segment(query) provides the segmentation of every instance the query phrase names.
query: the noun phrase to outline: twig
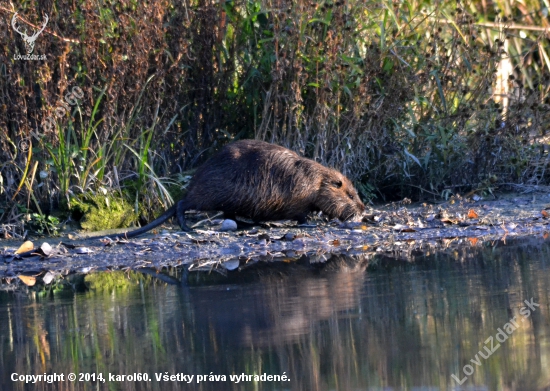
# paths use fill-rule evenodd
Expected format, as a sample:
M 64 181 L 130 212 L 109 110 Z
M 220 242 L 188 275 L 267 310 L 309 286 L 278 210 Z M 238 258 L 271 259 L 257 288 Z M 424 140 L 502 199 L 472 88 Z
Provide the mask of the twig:
M 526 25 L 512 24 L 507 24 L 503 22 L 501 23 L 488 22 L 484 22 L 482 23 L 473 23 L 477 26 L 497 28 L 503 27 L 507 29 L 520 30 L 541 31 L 545 32 L 549 32 L 550 28 L 546 27 L 542 27 Z
M 484 27 L 497 28 L 504 28 L 514 30 L 526 30 L 535 31 L 550 32 L 550 27 L 542 27 L 527 25 L 513 24 L 515 23 L 509 24 L 505 22 L 482 22 L 478 23 L 476 22 L 471 23 L 476 26 Z M 437 21 L 437 22 L 449 24 L 453 23 L 453 20 L 442 19 L 435 17 L 431 17 L 429 18 Z

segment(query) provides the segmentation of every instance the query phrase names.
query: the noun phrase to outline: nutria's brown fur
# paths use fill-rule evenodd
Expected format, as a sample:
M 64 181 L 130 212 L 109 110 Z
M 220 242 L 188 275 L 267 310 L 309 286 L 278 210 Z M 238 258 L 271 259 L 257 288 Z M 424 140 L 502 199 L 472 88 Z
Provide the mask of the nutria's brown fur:
M 332 218 L 337 218 L 343 221 L 360 216 L 365 208 L 351 182 L 339 172 L 308 159 L 301 157 L 294 152 L 283 147 L 256 140 L 241 140 L 226 146 L 198 169 L 191 182 L 186 197 L 173 206 L 157 219 L 141 228 L 126 234 L 127 238 L 137 236 L 163 223 L 175 214 L 182 229 L 189 230 L 185 222 L 185 211 L 193 209 L 203 211 L 223 211 L 226 217 L 233 217 L 237 215 L 250 218 L 254 221 L 262 221 L 288 219 L 296 219 L 300 223 L 304 223 L 309 212 L 320 211 Z

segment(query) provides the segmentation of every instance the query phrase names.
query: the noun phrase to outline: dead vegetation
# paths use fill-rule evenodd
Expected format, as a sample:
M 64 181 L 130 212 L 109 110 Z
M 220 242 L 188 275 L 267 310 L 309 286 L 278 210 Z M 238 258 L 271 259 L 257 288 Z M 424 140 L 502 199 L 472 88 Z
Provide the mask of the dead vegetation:
M 254 137 L 281 144 L 340 170 L 354 180 L 363 197 L 402 198 L 445 198 L 462 191 L 488 193 L 511 184 L 526 186 L 548 185 L 549 67 L 547 21 L 537 2 L 528 6 L 505 2 L 489 6 L 475 2 L 420 3 L 343 1 L 296 2 L 267 0 L 223 2 L 162 0 L 153 2 L 76 0 L 56 2 L 27 2 L 18 9 L 0 6 L 0 36 L 4 50 L 0 52 L 0 223 L 15 223 L 35 212 L 42 216 L 69 205 L 76 194 L 111 192 L 135 206 L 135 212 L 149 219 L 155 207 L 164 208 L 181 188 L 165 176 L 184 175 L 230 139 Z M 16 11 L 18 30 L 33 34 L 48 20 L 43 32 L 36 38 L 33 55 L 46 55 L 47 60 L 18 60 L 14 57 L 29 52 L 22 37 L 10 24 Z M 84 93 L 80 100 L 69 94 L 77 87 Z M 49 116 L 56 121 L 51 128 L 43 123 Z

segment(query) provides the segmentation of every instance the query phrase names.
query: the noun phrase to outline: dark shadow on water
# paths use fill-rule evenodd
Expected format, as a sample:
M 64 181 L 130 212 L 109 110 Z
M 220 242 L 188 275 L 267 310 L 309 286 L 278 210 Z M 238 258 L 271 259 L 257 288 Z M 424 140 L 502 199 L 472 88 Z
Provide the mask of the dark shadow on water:
M 101 273 L 83 276 L 73 284 L 74 290 L 51 291 L 45 294 L 0 293 L 0 390 L 178 390 L 410 390 L 544 390 L 550 388 L 550 246 L 543 240 L 515 242 L 510 240 L 433 252 L 425 249 L 409 259 L 396 258 L 394 253 L 349 257 L 334 255 L 323 262 L 308 257 L 247 268 L 222 275 L 215 272 L 190 272 L 180 269 Z M 11 381 L 12 373 L 37 375 L 44 373 L 102 373 L 106 381 L 27 385 Z M 155 374 L 166 373 L 191 375 L 226 375 L 226 381 L 160 382 L 156 381 Z M 228 375 L 288 375 L 290 382 L 251 381 L 231 382 Z M 108 373 L 119 375 L 147 373 L 153 381 L 121 382 L 109 381 Z M 511 321 L 518 323 L 502 343 L 497 342 L 497 333 Z M 498 349 L 485 359 L 477 352 L 485 353 L 484 344 L 491 336 Z M 460 388 L 452 376 L 465 380 Z

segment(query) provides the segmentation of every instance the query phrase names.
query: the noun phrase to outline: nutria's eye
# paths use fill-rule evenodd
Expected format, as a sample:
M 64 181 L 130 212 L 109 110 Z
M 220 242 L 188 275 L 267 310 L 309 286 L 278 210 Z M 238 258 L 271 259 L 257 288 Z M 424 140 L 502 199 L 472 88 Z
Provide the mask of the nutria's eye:
M 349 193 L 348 194 L 348 198 L 349 196 L 350 200 L 354 200 L 354 198 L 353 194 Z
M 343 184 L 342 181 L 338 180 L 340 181 L 335 181 L 334 184 L 337 188 L 341 188 Z

